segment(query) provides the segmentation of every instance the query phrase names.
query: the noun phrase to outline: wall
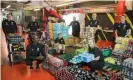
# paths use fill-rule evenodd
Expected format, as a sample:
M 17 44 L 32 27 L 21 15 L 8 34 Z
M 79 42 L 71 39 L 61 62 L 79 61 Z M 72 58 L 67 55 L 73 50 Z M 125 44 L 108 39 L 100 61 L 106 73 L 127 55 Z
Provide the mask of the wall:
M 24 23 L 24 11 L 20 10 L 16 11 L 14 11 L 12 12 L 13 20 L 17 23 L 15 24 L 19 24 L 23 25 Z
M 24 25 L 25 23 L 25 29 L 27 26 L 29 21 L 30 23 L 31 19 L 31 16 L 35 16 L 36 17 L 36 21 L 40 24 L 38 25 L 41 26 L 41 15 L 42 17 L 41 11 L 37 11 L 29 10 L 25 10 L 24 13 L 25 21 Z
M 83 27 L 85 27 L 85 23 L 84 25 L 85 21 L 84 18 L 85 20 L 85 14 L 76 13 L 72 13 L 72 14 L 63 15 L 63 19 L 65 20 L 67 26 L 68 25 L 73 21 L 73 16 L 75 16 L 77 20 L 78 22 L 79 20 L 80 26 L 80 31 L 81 29 L 80 33 L 80 37 L 83 37 Z M 72 34 L 72 28 L 70 26 L 69 33 L 71 36 Z

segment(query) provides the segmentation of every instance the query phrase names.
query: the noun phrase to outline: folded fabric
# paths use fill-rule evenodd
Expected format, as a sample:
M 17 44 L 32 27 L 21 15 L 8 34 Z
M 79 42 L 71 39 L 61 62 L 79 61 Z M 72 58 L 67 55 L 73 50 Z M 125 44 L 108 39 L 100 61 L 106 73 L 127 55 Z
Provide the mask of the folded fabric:
M 76 49 L 75 54 L 80 54 L 86 52 L 87 52 L 87 48 L 82 48 L 80 49 Z
M 60 59 L 56 57 L 54 57 L 50 55 L 48 55 L 47 59 L 49 63 L 50 63 L 54 66 L 58 67 L 63 66 L 63 60 Z
M 103 60 L 108 63 L 115 64 L 115 61 L 112 57 L 108 57 Z
M 122 45 L 128 45 L 128 43 L 130 39 L 131 38 L 123 38 L 122 41 Z
M 122 43 L 123 37 L 116 37 L 116 38 L 115 42 L 118 43 Z
M 106 49 L 102 50 L 102 52 L 103 56 L 107 57 L 108 56 L 111 54 L 112 50 L 110 49 Z
M 59 23 L 54 23 L 53 26 L 53 30 L 57 31 L 58 30 L 62 30 L 62 25 Z
M 132 39 L 130 40 L 129 41 L 128 46 L 133 46 L 133 39 Z

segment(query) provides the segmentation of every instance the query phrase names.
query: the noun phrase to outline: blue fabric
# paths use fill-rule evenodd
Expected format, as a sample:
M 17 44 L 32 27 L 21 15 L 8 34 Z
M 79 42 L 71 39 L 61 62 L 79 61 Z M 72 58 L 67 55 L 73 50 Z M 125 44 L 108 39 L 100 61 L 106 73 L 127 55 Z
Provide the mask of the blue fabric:
M 53 24 L 53 30 L 55 31 L 62 30 L 62 28 L 61 24 L 57 23 Z

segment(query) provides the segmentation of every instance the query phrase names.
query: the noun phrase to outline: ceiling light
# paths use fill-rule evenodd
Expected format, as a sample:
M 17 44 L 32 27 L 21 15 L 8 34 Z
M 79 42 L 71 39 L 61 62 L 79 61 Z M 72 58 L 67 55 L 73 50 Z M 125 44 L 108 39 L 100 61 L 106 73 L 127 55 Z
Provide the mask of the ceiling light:
M 55 6 L 58 7 L 69 5 L 69 3 L 65 3 L 67 4 L 61 4 Z
M 37 11 L 41 9 L 39 9 L 34 9 L 34 11 Z
M 2 9 L 2 11 L 5 11 L 5 9 Z
M 11 7 L 11 5 L 9 5 L 5 8 L 7 8 Z

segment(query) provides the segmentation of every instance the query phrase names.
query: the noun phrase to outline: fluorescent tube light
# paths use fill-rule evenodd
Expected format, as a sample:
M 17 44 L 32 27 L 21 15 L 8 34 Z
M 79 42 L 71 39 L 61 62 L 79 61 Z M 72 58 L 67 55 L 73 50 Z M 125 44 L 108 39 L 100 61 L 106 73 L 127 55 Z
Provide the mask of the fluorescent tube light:
M 34 11 L 37 11 L 41 9 L 39 9 L 34 9 Z
M 5 11 L 5 9 L 2 9 L 2 11 Z
M 12 6 L 10 5 L 9 5 L 5 8 L 10 8 Z

